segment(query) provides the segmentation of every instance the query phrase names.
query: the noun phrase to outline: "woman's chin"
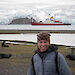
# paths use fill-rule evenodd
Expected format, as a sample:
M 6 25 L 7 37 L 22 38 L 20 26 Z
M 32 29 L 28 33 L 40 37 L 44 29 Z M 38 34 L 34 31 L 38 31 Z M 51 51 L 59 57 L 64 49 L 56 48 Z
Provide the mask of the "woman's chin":
M 41 49 L 40 52 L 45 52 L 47 50 L 45 49 Z

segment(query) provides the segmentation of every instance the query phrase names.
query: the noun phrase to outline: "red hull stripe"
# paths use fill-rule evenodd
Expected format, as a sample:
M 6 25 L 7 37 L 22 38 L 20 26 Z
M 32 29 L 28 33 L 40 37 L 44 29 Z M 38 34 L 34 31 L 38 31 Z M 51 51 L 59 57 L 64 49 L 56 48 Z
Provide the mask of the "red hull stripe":
M 66 24 L 65 23 L 55 24 L 47 24 L 35 23 L 30 23 L 33 25 L 71 25 L 70 23 L 66 23 Z

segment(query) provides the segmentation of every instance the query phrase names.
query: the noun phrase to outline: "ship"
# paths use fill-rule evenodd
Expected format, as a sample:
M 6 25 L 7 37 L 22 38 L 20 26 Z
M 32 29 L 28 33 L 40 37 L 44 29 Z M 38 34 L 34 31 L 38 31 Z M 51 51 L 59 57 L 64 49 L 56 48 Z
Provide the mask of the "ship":
M 55 20 L 53 17 L 53 16 L 49 19 L 48 19 L 44 22 L 41 21 L 37 22 L 31 22 L 31 25 L 36 25 L 34 26 L 39 25 L 37 26 L 42 25 L 71 25 L 71 23 L 64 23 L 58 20 Z

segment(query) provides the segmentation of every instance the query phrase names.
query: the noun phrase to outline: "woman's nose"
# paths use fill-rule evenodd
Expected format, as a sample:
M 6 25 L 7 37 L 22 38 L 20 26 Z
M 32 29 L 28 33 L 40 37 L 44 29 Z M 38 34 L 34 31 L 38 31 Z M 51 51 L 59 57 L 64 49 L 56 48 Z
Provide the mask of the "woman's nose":
M 42 45 L 45 45 L 45 43 L 42 43 Z

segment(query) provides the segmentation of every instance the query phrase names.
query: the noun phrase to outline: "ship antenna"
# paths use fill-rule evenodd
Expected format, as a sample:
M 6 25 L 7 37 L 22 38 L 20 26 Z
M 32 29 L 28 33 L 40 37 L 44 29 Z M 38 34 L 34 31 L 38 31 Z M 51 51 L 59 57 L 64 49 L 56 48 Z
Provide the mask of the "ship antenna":
M 49 13 L 49 15 L 50 15 L 50 14 Z
M 33 18 L 31 16 L 31 20 L 33 23 Z

